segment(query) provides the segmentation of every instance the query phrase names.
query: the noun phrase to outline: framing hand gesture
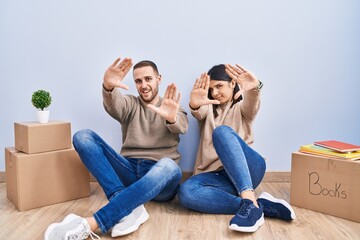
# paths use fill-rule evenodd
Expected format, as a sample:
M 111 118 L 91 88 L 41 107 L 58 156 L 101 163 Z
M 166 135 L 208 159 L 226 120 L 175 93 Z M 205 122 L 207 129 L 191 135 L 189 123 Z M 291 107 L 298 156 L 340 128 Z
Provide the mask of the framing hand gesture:
M 117 58 L 113 64 L 105 71 L 103 82 L 105 89 L 112 89 L 115 87 L 123 88 L 123 89 L 127 90 L 129 89 L 127 85 L 123 84 L 122 81 L 123 80 L 125 76 L 131 68 L 133 63 L 131 58 L 125 58 L 120 62 L 121 58 Z
M 177 89 L 176 85 L 172 82 L 167 88 L 162 101 L 161 106 L 158 107 L 152 104 L 148 104 L 147 106 L 155 112 L 161 116 L 170 123 L 175 123 L 177 119 L 177 114 L 179 110 L 180 105 L 181 93 L 175 94 L 177 93 Z
M 225 64 L 226 68 L 225 70 L 228 75 L 235 81 L 239 84 L 240 90 L 234 97 L 234 99 L 236 99 L 245 92 L 254 89 L 258 86 L 259 82 L 255 75 L 243 67 L 238 64 L 237 63 L 235 67 L 229 64 Z
M 204 105 L 213 104 L 219 104 L 221 103 L 217 100 L 211 100 L 208 98 L 208 94 L 210 82 L 210 77 L 206 74 L 208 73 L 204 73 L 198 78 L 197 78 L 195 82 L 192 90 L 190 96 L 190 107 L 193 109 L 197 109 Z

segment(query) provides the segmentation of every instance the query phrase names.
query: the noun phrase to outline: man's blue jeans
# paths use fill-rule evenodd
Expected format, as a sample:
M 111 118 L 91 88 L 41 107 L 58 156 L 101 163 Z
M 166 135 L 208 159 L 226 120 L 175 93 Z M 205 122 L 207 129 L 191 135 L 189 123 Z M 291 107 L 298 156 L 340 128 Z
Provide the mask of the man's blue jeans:
M 234 214 L 239 208 L 241 200 L 240 193 L 246 190 L 254 190 L 260 183 L 265 173 L 266 167 L 265 161 L 263 157 L 247 145 L 238 135 L 233 129 L 227 126 L 219 126 L 214 130 L 212 135 L 214 147 L 223 165 L 224 169 L 218 171 L 201 173 L 190 178 L 181 185 L 178 194 L 179 199 L 181 204 L 186 207 L 197 211 L 218 214 Z
M 176 194 L 181 178 L 181 171 L 178 165 L 171 158 L 163 158 L 157 161 L 143 159 L 125 158 L 115 151 L 102 139 L 94 132 L 90 130 L 81 130 L 76 133 L 73 138 L 73 144 L 81 159 L 88 169 L 97 180 L 104 191 L 109 203 L 96 212 L 94 216 L 103 234 L 108 231 L 121 219 L 131 213 L 133 209 L 151 200 L 160 201 L 166 201 L 172 199 Z

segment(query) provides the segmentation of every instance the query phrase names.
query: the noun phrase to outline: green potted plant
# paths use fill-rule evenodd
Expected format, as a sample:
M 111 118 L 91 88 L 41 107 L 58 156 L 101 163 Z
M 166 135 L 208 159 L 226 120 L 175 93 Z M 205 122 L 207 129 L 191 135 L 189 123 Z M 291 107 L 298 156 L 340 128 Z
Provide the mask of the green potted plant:
M 44 90 L 38 90 L 32 93 L 32 103 L 34 107 L 38 110 L 37 113 L 37 117 L 39 122 L 42 123 L 47 123 L 49 119 L 49 110 L 44 110 L 48 107 L 49 107 L 52 101 L 52 99 L 50 93 Z

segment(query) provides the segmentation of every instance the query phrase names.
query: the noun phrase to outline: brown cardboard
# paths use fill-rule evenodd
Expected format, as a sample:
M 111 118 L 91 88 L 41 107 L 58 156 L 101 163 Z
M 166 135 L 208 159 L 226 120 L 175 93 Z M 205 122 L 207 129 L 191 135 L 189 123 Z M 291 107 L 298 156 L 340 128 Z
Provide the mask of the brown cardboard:
M 90 175 L 86 168 L 81 161 L 77 153 L 73 148 L 69 149 L 35 154 L 27 154 L 17 151 L 13 148 L 5 148 L 6 183 L 7 195 L 8 199 L 21 211 L 45 206 L 70 200 L 86 197 L 90 196 Z
M 15 149 L 29 154 L 66 149 L 71 148 L 71 126 L 70 122 L 56 121 L 51 121 L 47 123 L 29 122 L 18 123 L 14 123 L 15 139 Z
M 360 196 L 360 161 L 338 160 L 325 157 L 306 154 L 298 152 L 292 153 L 291 176 L 291 190 L 290 201 L 292 205 L 320 212 L 358 222 L 360 222 L 360 206 L 359 202 Z

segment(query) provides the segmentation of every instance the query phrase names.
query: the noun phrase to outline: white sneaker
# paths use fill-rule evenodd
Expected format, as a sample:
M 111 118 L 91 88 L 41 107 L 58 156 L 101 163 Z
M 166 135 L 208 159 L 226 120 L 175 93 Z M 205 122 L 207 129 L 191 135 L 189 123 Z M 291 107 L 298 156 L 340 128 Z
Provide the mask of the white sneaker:
M 63 221 L 59 223 L 54 223 L 50 225 L 47 229 L 45 233 L 44 240 L 60 240 L 64 239 L 69 240 L 78 240 L 87 239 L 90 235 L 91 239 L 100 239 L 100 237 L 91 231 L 88 223 L 86 219 L 81 217 L 74 214 L 70 214 L 65 217 Z
M 141 224 L 142 224 L 148 220 L 149 216 L 144 206 L 145 205 L 140 205 L 140 206 L 136 208 L 128 215 L 120 220 L 119 223 L 114 226 L 112 230 L 111 235 L 113 237 L 123 236 L 131 233 L 137 230 Z

